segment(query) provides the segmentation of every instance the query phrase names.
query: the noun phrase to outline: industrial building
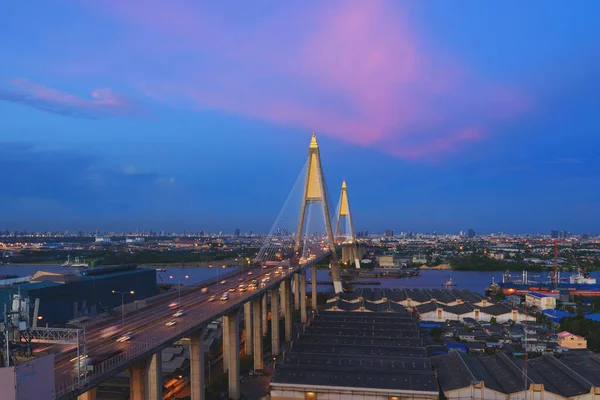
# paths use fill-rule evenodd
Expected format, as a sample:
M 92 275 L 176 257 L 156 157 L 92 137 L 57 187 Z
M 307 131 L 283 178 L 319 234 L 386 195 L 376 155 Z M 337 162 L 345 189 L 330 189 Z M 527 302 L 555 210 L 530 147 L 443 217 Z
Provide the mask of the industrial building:
M 434 356 L 431 359 L 437 374 L 439 384 L 447 400 L 460 399 L 492 399 L 496 400 L 523 399 L 536 399 L 555 400 L 564 399 L 591 400 L 600 394 L 600 357 L 590 352 L 570 352 L 558 358 L 551 355 L 545 355 L 528 361 L 526 369 L 523 360 L 509 357 L 505 353 L 499 352 L 492 356 L 482 357 L 473 357 L 457 352 L 452 352 L 446 355 Z
M 25 282 L 21 280 L 17 283 L 7 282 L 4 286 L 0 286 L 0 303 L 8 302 L 14 294 L 20 293 L 24 298 L 29 298 L 30 304 L 34 304 L 35 300 L 39 298 L 38 325 L 45 325 L 54 326 L 66 324 L 70 320 L 86 316 L 92 317 L 107 310 L 121 305 L 122 297 L 119 292 L 124 292 L 123 302 L 127 303 L 156 295 L 156 270 L 149 268 L 139 268 L 133 264 L 127 266 L 102 267 L 72 272 L 54 273 L 39 271 Z
M 529 321 L 534 321 L 535 317 L 523 313 L 516 308 L 502 303 L 495 303 L 477 293 L 468 290 L 442 289 L 374 289 L 366 288 L 340 294 L 328 301 L 325 310 L 333 311 L 392 312 L 402 312 L 406 310 L 415 312 L 422 321 L 444 322 L 448 320 L 462 320 L 470 318 L 476 321 L 491 321 L 493 317 L 499 324 L 511 320 L 516 322 Z
M 309 325 L 292 344 L 291 350 L 286 352 L 282 362 L 276 366 L 270 385 L 271 400 L 296 399 L 316 400 L 321 399 L 364 399 L 383 400 L 407 398 L 414 399 L 438 399 L 439 391 L 436 378 L 421 339 L 415 317 L 407 312 L 386 313 L 330 312 L 315 314 Z
M 527 307 L 534 307 L 538 310 L 542 310 L 555 309 L 556 307 L 556 298 L 552 296 L 543 293 L 533 292 L 528 292 L 525 297 Z

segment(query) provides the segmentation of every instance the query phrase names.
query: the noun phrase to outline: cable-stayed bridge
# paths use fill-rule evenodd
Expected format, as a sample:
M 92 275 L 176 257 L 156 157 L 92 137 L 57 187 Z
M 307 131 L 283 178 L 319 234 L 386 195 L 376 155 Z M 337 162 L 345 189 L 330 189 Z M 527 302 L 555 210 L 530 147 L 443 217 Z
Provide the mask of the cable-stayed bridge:
M 311 309 L 316 310 L 317 303 L 316 270 L 318 264 L 328 259 L 335 291 L 342 292 L 341 274 L 337 251 L 341 246 L 343 262 L 360 265 L 346 182 L 342 184 L 340 199 L 337 207 L 333 207 L 322 168 L 319 146 L 314 132 L 310 142 L 307 160 L 282 209 L 250 268 L 245 269 L 223 280 L 188 287 L 179 297 L 175 294 L 163 296 L 149 306 L 127 314 L 123 317 L 98 322 L 86 330 L 86 354 L 74 357 L 71 352 L 57 354 L 55 360 L 56 399 L 96 399 L 96 386 L 127 369 L 130 374 L 130 398 L 134 400 L 159 400 L 163 398 L 163 388 L 161 350 L 180 340 L 189 340 L 191 400 L 203 400 L 205 384 L 205 357 L 203 344 L 208 324 L 222 316 L 223 342 L 223 366 L 229 377 L 229 399 L 240 399 L 240 323 L 243 315 L 246 354 L 253 354 L 255 369 L 263 369 L 263 338 L 267 333 L 270 322 L 271 354 L 280 354 L 282 341 L 292 341 L 292 307 L 300 311 L 301 323 L 307 322 L 306 270 L 311 270 L 312 278 Z M 106 337 L 105 332 L 116 329 L 130 336 L 129 340 L 119 341 Z M 169 307 L 177 300 L 176 307 L 186 312 L 171 326 L 174 311 Z M 284 319 L 284 331 L 280 333 L 280 318 Z

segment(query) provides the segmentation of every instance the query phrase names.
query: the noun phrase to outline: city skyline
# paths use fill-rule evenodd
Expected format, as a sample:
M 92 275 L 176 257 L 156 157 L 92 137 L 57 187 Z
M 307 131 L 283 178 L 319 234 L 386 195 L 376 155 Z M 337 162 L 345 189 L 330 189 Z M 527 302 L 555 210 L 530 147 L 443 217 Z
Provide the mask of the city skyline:
M 143 226 L 170 231 L 243 231 L 268 232 L 302 168 L 312 129 L 319 135 L 324 170 L 332 199 L 337 200 L 342 179 L 347 179 L 356 228 L 360 231 L 466 232 L 549 233 L 553 229 L 595 233 L 600 216 L 598 137 L 598 46 L 594 17 L 600 6 L 594 2 L 550 6 L 539 1 L 498 3 L 493 10 L 475 1 L 464 1 L 460 19 L 451 5 L 379 2 L 285 3 L 274 7 L 264 0 L 245 7 L 228 2 L 208 5 L 182 2 L 164 7 L 161 2 L 49 2 L 33 5 L 13 3 L 0 19 L 8 34 L 0 37 L 0 47 L 19 57 L 5 57 L 0 75 L 0 167 L 5 172 L 0 193 L 0 227 L 12 230 L 87 230 L 120 231 Z

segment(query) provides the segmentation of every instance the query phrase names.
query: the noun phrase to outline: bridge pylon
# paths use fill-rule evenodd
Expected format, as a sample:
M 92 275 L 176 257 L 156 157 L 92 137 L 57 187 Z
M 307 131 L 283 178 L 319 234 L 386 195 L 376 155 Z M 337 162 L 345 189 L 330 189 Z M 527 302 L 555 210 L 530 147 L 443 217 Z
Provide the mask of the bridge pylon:
M 342 262 L 350 262 L 354 261 L 356 268 L 360 270 L 360 259 L 359 250 L 356 241 L 356 235 L 349 202 L 346 181 L 343 179 L 341 190 L 341 192 L 336 219 L 335 238 L 344 238 L 341 242 L 342 248 Z M 347 228 L 343 233 L 341 230 L 342 221 L 344 221 Z
M 317 142 L 315 133 L 313 132 L 309 147 L 307 168 L 299 222 L 296 237 L 294 251 L 299 254 L 302 241 L 302 235 L 304 228 L 307 207 L 311 204 L 320 204 L 323 208 L 324 221 L 331 254 L 331 272 L 335 293 L 343 292 L 340 268 L 335 247 L 335 243 L 329 211 L 327 192 L 320 157 L 319 147 Z

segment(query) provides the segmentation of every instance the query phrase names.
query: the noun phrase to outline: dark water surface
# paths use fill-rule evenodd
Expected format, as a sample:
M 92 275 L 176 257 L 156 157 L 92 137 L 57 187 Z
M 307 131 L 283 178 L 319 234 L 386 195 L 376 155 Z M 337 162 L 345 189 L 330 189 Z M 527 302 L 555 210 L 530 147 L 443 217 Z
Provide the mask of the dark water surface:
M 439 289 L 444 288 L 443 284 L 451 278 L 456 284 L 454 288 L 471 290 L 482 293 L 489 285 L 493 279 L 497 282 L 502 281 L 503 272 L 499 271 L 489 272 L 440 270 L 421 270 L 420 276 L 394 279 L 379 279 L 382 285 L 368 285 L 362 286 L 358 285 L 355 287 L 386 288 L 418 288 Z M 180 280 L 183 285 L 199 283 L 217 276 L 233 272 L 235 268 L 205 268 L 167 266 L 165 272 L 157 272 L 157 283 L 176 283 Z M 25 276 L 32 275 L 39 270 L 51 272 L 66 272 L 75 270 L 59 266 L 29 265 L 12 264 L 0 266 L 0 275 L 10 275 Z M 331 282 L 331 277 L 328 270 L 317 270 L 317 278 L 318 282 Z M 318 285 L 319 292 L 333 292 L 333 285 L 327 284 Z M 590 274 L 600 282 L 600 272 L 593 272 Z M 529 272 L 530 280 L 541 273 Z M 513 279 L 519 279 L 521 274 L 513 273 Z M 374 281 L 374 278 L 365 278 L 357 280 Z M 307 282 L 311 279 L 310 270 L 307 274 Z M 543 279 L 547 274 L 541 274 Z M 310 291 L 310 285 L 306 290 Z M 569 276 L 565 272 L 564 276 Z M 534 278 L 540 280 L 541 278 Z

